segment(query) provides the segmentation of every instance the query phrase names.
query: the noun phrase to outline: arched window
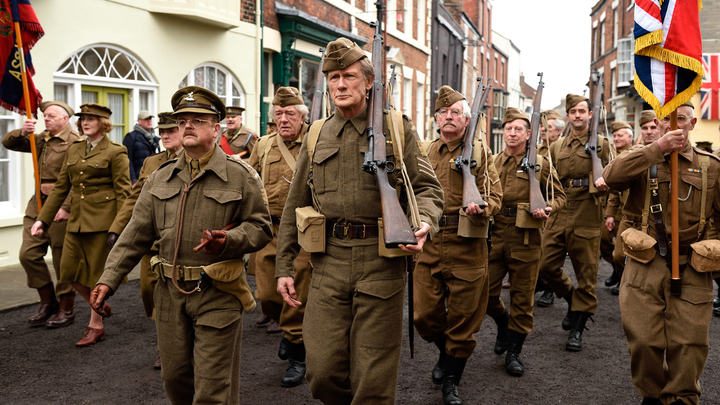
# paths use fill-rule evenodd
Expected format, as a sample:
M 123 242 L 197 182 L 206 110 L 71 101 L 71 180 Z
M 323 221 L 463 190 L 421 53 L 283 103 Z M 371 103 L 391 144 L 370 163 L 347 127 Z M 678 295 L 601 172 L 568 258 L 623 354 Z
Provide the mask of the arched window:
M 196 86 L 203 87 L 214 92 L 222 99 L 226 106 L 234 106 L 245 107 L 245 93 L 239 82 L 232 73 L 220 65 L 215 63 L 204 63 L 192 69 L 184 79 L 180 83 L 178 88 L 189 86 Z

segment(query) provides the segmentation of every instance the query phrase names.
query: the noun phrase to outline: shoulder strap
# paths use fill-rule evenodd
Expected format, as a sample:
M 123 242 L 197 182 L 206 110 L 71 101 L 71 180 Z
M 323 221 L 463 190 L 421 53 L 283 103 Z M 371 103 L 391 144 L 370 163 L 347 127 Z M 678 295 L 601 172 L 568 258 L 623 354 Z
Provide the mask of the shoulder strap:
M 428 141 L 426 141 L 422 142 L 420 146 L 421 152 L 425 155 L 423 156 L 427 156 L 432 145 L 434 143 L 438 140 L 436 139 Z
M 319 119 L 312 123 L 308 131 L 306 145 L 309 158 L 312 166 L 312 162 L 314 155 L 315 147 L 319 138 L 320 133 L 322 128 L 324 124 L 328 118 L 322 118 L 324 119 Z
M 278 134 L 276 137 L 276 141 L 279 149 L 286 163 L 294 174 L 296 166 L 296 161 L 290 152 L 281 136 Z
M 706 218 L 705 214 L 707 194 L 708 182 L 708 176 L 707 172 L 709 171 L 710 157 L 706 155 L 700 154 L 698 156 L 701 169 L 702 183 L 701 202 L 700 217 L 700 221 L 698 229 L 698 241 L 701 238 L 705 228 L 706 222 Z
M 265 172 L 267 156 L 272 146 L 271 142 L 269 140 L 271 136 L 262 136 L 258 141 L 256 147 L 259 152 L 259 156 L 261 163 L 261 173 L 260 171 L 261 176 L 265 175 Z
M 557 157 L 559 154 L 562 147 L 562 144 L 566 138 L 567 137 L 561 137 L 563 138 L 558 138 L 552 146 L 554 150 L 555 157 Z M 547 154 L 550 155 L 550 153 Z

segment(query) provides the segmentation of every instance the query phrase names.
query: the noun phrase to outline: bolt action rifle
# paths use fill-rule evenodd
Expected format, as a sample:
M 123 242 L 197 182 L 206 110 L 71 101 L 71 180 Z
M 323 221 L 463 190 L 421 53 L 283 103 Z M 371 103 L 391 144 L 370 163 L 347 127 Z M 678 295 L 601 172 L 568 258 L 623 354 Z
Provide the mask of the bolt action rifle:
M 521 164 L 521 169 L 528 174 L 529 184 L 529 195 L 530 213 L 534 213 L 538 209 L 544 210 L 546 203 L 542 195 L 540 185 L 535 173 L 540 170 L 540 165 L 537 164 L 537 140 L 540 127 L 540 112 L 542 96 L 544 85 L 542 79 L 543 73 L 538 73 L 540 80 L 534 100 L 533 105 L 533 111 L 531 119 L 531 130 L 530 137 L 527 143 L 526 149 L 527 153 Z
M 601 151 L 601 147 L 599 144 L 598 129 L 601 113 L 602 96 L 604 83 L 602 76 L 598 73 L 598 83 L 595 94 L 595 98 L 593 104 L 593 112 L 592 123 L 590 127 L 589 138 L 588 142 L 585 147 L 585 152 L 590 154 L 592 163 L 592 183 L 594 184 L 602 175 L 603 169 L 601 161 L 597 153 Z
M 324 60 L 324 54 L 325 48 L 320 48 L 320 52 L 322 56 L 321 59 L 316 76 L 315 89 L 311 106 L 309 117 L 309 123 L 311 124 L 321 118 L 322 112 L 322 106 L 323 102 L 325 85 L 324 80 L 324 74 L 322 71 Z

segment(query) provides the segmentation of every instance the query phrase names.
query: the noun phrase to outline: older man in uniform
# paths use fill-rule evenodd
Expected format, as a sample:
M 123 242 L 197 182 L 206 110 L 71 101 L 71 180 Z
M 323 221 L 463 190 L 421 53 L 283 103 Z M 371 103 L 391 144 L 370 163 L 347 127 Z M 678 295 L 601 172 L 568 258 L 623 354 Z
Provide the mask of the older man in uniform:
M 502 121 L 503 137 L 506 148 L 494 158 L 504 192 L 501 210 L 494 216 L 493 237 L 493 248 L 490 253 L 489 264 L 490 291 L 487 311 L 499 328 L 494 350 L 497 355 L 507 352 L 505 359 L 506 370 L 510 375 L 523 376 L 524 366 L 519 357 L 526 337 L 533 329 L 533 307 L 535 286 L 538 278 L 542 227 L 549 214 L 561 210 L 565 203 L 566 197 L 554 169 L 547 158 L 538 154 L 536 164 L 540 165 L 540 189 L 546 201 L 551 200 L 549 206 L 530 213 L 525 206 L 529 203 L 530 190 L 529 175 L 522 165 L 527 156 L 526 147 L 530 134 L 530 121 L 526 114 L 509 106 Z M 500 297 L 502 280 L 508 272 L 511 280 L 509 313 Z M 538 221 L 531 225 L 524 222 L 530 214 Z M 553 191 L 552 197 L 545 194 L 548 181 Z M 537 176 L 535 170 L 531 170 L 531 176 Z
M 172 103 L 182 136 L 183 153 L 176 159 L 165 163 L 146 180 L 129 223 L 109 255 L 104 273 L 93 292 L 91 306 L 101 315 L 104 302 L 119 286 L 122 279 L 151 248 L 156 240 L 159 245 L 159 254 L 153 262 L 153 270 L 160 277 L 154 292 L 159 349 L 162 360 L 162 376 L 167 394 L 172 404 L 222 403 L 239 405 L 240 357 L 242 322 L 242 310 L 250 311 L 255 305 L 245 279 L 242 257 L 245 253 L 257 251 L 272 239 L 271 224 L 262 182 L 256 172 L 241 160 L 226 155 L 215 143 L 221 129 L 219 122 L 225 115 L 224 105 L 214 93 L 200 87 L 190 86 L 179 90 L 172 96 Z M 205 247 L 195 253 L 193 247 L 204 234 Z
M 298 156 L 297 168 L 284 209 L 279 230 L 276 271 L 278 290 L 290 306 L 307 305 L 303 326 L 303 337 L 307 352 L 307 377 L 313 397 L 327 404 L 394 404 L 401 344 L 406 257 L 379 257 L 378 220 L 381 216 L 379 188 L 375 177 L 361 170 L 364 152 L 368 150 L 366 131 L 368 112 L 366 94 L 372 88 L 374 73 L 372 65 L 361 48 L 348 39 L 342 38 L 327 44 L 323 66 L 336 114 L 310 128 Z M 426 239 L 437 231 L 437 223 L 442 211 L 442 189 L 427 158 L 421 155 L 415 128 L 410 120 L 403 117 L 404 155 L 405 164 L 416 196 L 422 225 L 415 233 L 417 245 L 400 246 L 408 253 L 421 251 Z M 313 270 L 311 287 L 306 304 L 299 302 L 292 278 L 299 249 L 295 209 L 312 205 L 319 209 L 327 224 L 325 251 L 311 254 Z M 391 186 L 397 184 L 400 164 L 388 142 L 388 160 L 397 162 L 395 172 L 388 174 Z M 312 138 L 316 125 L 321 126 L 312 157 L 308 153 L 308 139 Z M 384 118 L 383 127 L 389 141 L 388 120 Z
M 666 132 L 669 121 L 661 126 L 662 137 L 650 145 L 636 146 L 613 161 L 604 171 L 608 185 L 614 189 L 629 191 L 624 213 L 633 226 L 624 233 L 629 258 L 621 281 L 620 304 L 623 325 L 631 358 L 631 373 L 635 388 L 644 399 L 642 404 L 698 404 L 701 391 L 699 382 L 708 354 L 708 336 L 711 317 L 713 293 L 712 271 L 720 270 L 716 264 L 702 263 L 702 250 L 694 250 L 690 245 L 702 240 L 711 251 L 709 263 L 713 260 L 720 243 L 715 239 L 710 241 L 710 233 L 716 233 L 720 223 L 720 160 L 713 155 L 691 147 L 689 143 L 689 133 L 696 124 L 692 104 L 686 103 L 677 109 L 678 130 Z M 678 192 L 682 199 L 678 200 L 681 276 L 680 296 L 671 294 L 669 258 L 662 257 L 657 250 L 666 247 L 669 252 L 670 234 L 670 171 L 669 154 L 678 151 Z M 707 229 L 713 221 L 705 222 L 706 217 L 714 219 L 715 229 Z M 652 241 L 645 246 L 635 243 L 646 239 Z M 654 206 L 651 213 L 643 213 L 650 205 Z M 655 189 L 657 196 L 646 200 Z
M 293 387 L 301 384 L 304 379 L 306 370 L 306 356 L 302 330 L 305 306 L 293 307 L 285 303 L 277 290 L 275 275 L 278 230 L 283 210 L 295 169 L 298 154 L 308 127 L 304 122 L 309 112 L 297 88 L 292 87 L 280 87 L 272 102 L 270 113 L 278 125 L 278 133 L 261 138 L 250 157 L 249 164 L 260 174 L 266 189 L 273 227 L 274 238 L 267 246 L 255 254 L 255 278 L 257 286 L 256 296 L 260 302 L 263 313 L 279 324 L 284 333 L 278 353 L 280 358 L 289 362 L 286 372 L 281 381 L 283 387 Z M 309 291 L 311 275 L 310 254 L 302 249 L 294 262 L 295 286 L 299 301 L 305 302 Z
M 37 289 L 41 302 L 39 312 L 28 319 L 30 326 L 64 327 L 74 322 L 74 307 L 75 293 L 70 284 L 61 282 L 54 286 L 49 270 L 44 258 L 49 246 L 52 250 L 53 267 L 58 279 L 63 245 L 72 194 L 70 194 L 63 203 L 46 233 L 38 237 L 33 237 L 29 232 L 38 215 L 37 195 L 34 195 L 28 203 L 23 221 L 23 238 L 19 259 L 26 273 L 28 287 Z M 58 178 L 68 147 L 82 137 L 69 125 L 69 119 L 74 113 L 72 108 L 60 101 L 45 101 L 40 106 L 44 119 L 45 131 L 35 135 L 35 140 L 41 183 L 41 201 L 45 202 Z M 23 128 L 6 133 L 2 139 L 2 145 L 7 149 L 20 152 L 31 152 L 29 134 L 35 132 L 36 120 L 29 119 L 24 122 Z
M 470 238 L 458 235 L 458 226 L 462 209 L 463 185 L 463 173 L 455 167 L 453 160 L 462 153 L 463 136 L 470 120 L 471 110 L 464 96 L 448 86 L 441 86 L 435 106 L 435 114 L 441 137 L 425 147 L 428 158 L 443 189 L 445 200 L 443 215 L 440 219 L 440 230 L 431 241 L 426 242 L 423 252 L 419 256 L 414 275 L 414 324 L 421 337 L 437 346 L 440 352 L 438 361 L 432 373 L 432 379 L 435 384 L 442 384 L 445 403 L 461 403 L 458 387 L 466 362 L 473 352 L 477 343 L 474 335 L 480 328 L 487 306 L 488 288 L 487 265 L 487 236 Z M 476 183 L 479 191 L 486 196 L 484 207 L 471 202 L 463 213 L 475 217 L 476 227 L 486 226 L 491 216 L 498 212 L 502 198 L 502 192 L 491 154 L 480 142 L 475 140 L 473 154 L 481 157 L 477 162 Z
M 602 206 L 600 195 L 591 193 L 589 188 L 593 178 L 591 155 L 585 151 L 589 141 L 589 121 L 593 116 L 588 98 L 568 93 L 566 100 L 566 108 L 569 118 L 570 132 L 568 136 L 559 139 L 550 146 L 550 156 L 567 197 L 566 204 L 563 210 L 552 213 L 545 227 L 542 243 L 543 256 L 540 263 L 540 275 L 558 297 L 564 298 L 568 304 L 568 312 L 562 323 L 563 329 L 570 331 L 566 345 L 567 351 L 580 351 L 582 347 L 582 336 L 587 319 L 596 312 L 597 304 L 596 290 L 601 226 L 603 222 Z M 610 154 L 609 141 L 603 137 L 598 137 L 598 155 L 603 166 L 608 163 Z M 562 267 L 568 254 L 571 259 L 578 283 L 577 288 L 573 287 L 572 281 L 563 271 Z M 601 177 L 593 184 L 599 193 L 604 193 L 609 189 Z
M 557 140 L 562 134 L 566 125 L 560 114 L 554 110 L 547 110 L 540 113 L 546 117 L 547 127 L 542 126 L 540 135 L 542 142 L 538 149 L 538 154 L 542 156 L 547 156 L 549 145 Z
M 259 136 L 255 131 L 248 128 L 242 124 L 242 114 L 246 108 L 234 106 L 226 107 L 227 114 L 225 119 L 227 128 L 222 134 L 218 141 L 223 150 L 229 155 L 234 155 L 247 161 Z
M 622 243 L 619 239 L 621 232 L 620 228 L 617 226 L 622 218 L 622 212 L 627 193 L 615 190 L 610 190 L 605 211 L 605 220 L 604 224 L 601 228 L 601 245 L 600 249 L 601 257 L 613 266 L 613 271 L 612 275 L 604 281 L 605 287 L 613 287 L 610 292 L 614 295 L 619 295 L 619 290 L 620 276 L 623 270 L 625 258 L 622 249 Z M 619 155 L 626 152 L 632 146 L 633 134 L 633 129 L 627 122 L 621 121 L 616 121 L 611 124 L 611 130 L 616 154 Z

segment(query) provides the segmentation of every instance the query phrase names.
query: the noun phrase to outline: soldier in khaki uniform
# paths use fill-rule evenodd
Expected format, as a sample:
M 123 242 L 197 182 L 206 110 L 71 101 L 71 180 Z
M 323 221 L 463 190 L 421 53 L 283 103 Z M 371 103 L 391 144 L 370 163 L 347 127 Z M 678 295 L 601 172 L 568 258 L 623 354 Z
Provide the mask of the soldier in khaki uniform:
M 63 245 L 70 208 L 71 194 L 67 197 L 49 227 L 46 235 L 38 237 L 31 236 L 30 230 L 38 215 L 37 197 L 33 195 L 27 206 L 23 222 L 23 241 L 20 251 L 20 261 L 27 275 L 27 283 L 29 288 L 37 289 L 41 302 L 40 311 L 29 319 L 30 326 L 64 327 L 74 322 L 74 307 L 75 293 L 69 283 L 59 283 L 54 288 L 50 273 L 44 259 L 49 246 L 52 250 L 53 266 L 58 280 L 60 277 L 60 267 Z M 45 202 L 58 178 L 66 152 L 70 145 L 81 138 L 69 123 L 69 119 L 74 113 L 73 109 L 63 102 L 55 101 L 45 101 L 40 107 L 44 117 L 45 131 L 35 135 L 35 139 L 41 183 L 41 201 Z M 1 142 L 5 148 L 20 152 L 32 152 L 28 134 L 35 131 L 36 120 L 27 119 L 22 128 L 6 133 Z
M 631 373 L 635 388 L 644 399 L 642 404 L 698 404 L 701 391 L 699 382 L 708 354 L 708 335 L 711 318 L 713 291 L 712 271 L 720 270 L 716 264 L 694 260 L 704 258 L 698 250 L 692 251 L 692 260 L 687 263 L 692 243 L 709 238 L 710 233 L 716 233 L 720 220 L 720 160 L 711 154 L 691 147 L 688 141 L 690 132 L 696 124 L 692 104 L 687 103 L 677 109 L 679 130 L 667 132 L 669 121 L 663 121 L 661 128 L 662 137 L 650 145 L 636 146 L 613 161 L 603 172 L 609 186 L 618 190 L 628 190 L 629 194 L 625 207 L 625 216 L 633 225 L 625 233 L 629 256 L 621 282 L 620 303 L 623 325 L 631 358 Z M 663 242 L 658 236 L 657 216 L 661 215 L 669 252 L 670 234 L 670 172 L 669 153 L 678 150 L 679 199 L 678 203 L 681 274 L 681 296 L 672 295 L 670 289 L 670 272 L 667 262 L 657 251 L 658 245 Z M 648 176 L 652 176 L 654 166 L 656 170 L 660 208 L 656 206 L 647 217 L 643 217 L 643 209 L 656 203 L 645 199 L 648 193 Z M 700 244 L 709 243 L 713 257 L 720 242 L 706 240 Z M 715 229 L 708 229 L 712 221 L 703 226 L 705 218 L 714 220 Z M 636 243 L 647 239 L 651 242 L 643 246 Z M 707 178 L 707 190 L 703 190 L 703 177 Z M 643 223 L 647 223 L 647 231 L 643 230 Z M 703 168 L 703 159 L 709 166 Z
M 258 171 L 263 180 L 267 195 L 273 227 L 274 240 L 255 254 L 255 276 L 257 287 L 256 296 L 260 302 L 263 313 L 279 324 L 284 333 L 278 353 L 280 359 L 289 361 L 286 373 L 281 380 L 281 385 L 285 387 L 293 387 L 302 383 L 306 373 L 305 352 L 302 330 L 305 306 L 293 307 L 285 303 L 277 290 L 277 283 L 275 277 L 275 267 L 277 247 L 277 238 L 280 220 L 293 176 L 298 154 L 308 127 L 304 122 L 309 112 L 297 88 L 291 87 L 280 87 L 277 92 L 270 108 L 270 113 L 279 125 L 277 133 L 261 138 L 250 157 L 249 164 Z M 294 271 L 295 287 L 299 301 L 306 302 L 311 279 L 310 254 L 302 248 L 294 261 Z
M 547 127 L 541 125 L 541 131 L 540 136 L 542 141 L 540 146 L 538 148 L 538 154 L 542 156 L 547 156 L 548 150 L 548 145 L 556 141 L 564 131 L 566 125 L 560 114 L 554 110 L 546 110 L 541 113 L 545 118 L 547 123 Z
M 502 124 L 505 149 L 494 158 L 503 191 L 502 207 L 494 218 L 492 242 L 493 246 L 489 258 L 489 297 L 487 314 L 492 317 L 498 327 L 498 336 L 494 350 L 497 355 L 507 351 L 505 359 L 507 373 L 516 376 L 523 376 L 524 366 L 519 357 L 526 336 L 532 331 L 534 320 L 533 316 L 534 292 L 538 277 L 542 227 L 549 213 L 560 211 L 564 206 L 566 197 L 554 169 L 547 158 L 539 155 L 536 163 L 541 166 L 539 181 L 543 198 L 547 201 L 552 198 L 551 204 L 543 210 L 538 209 L 531 213 L 521 204 L 528 204 L 530 190 L 528 173 L 524 170 L 522 164 L 527 156 L 526 146 L 530 136 L 530 121 L 526 114 L 512 107 L 507 108 Z M 509 313 L 500 297 L 502 280 L 509 273 L 510 284 L 510 310 Z M 518 226 L 518 215 L 526 215 L 520 218 L 523 222 L 530 214 L 537 221 L 534 228 Z M 548 182 L 552 188 L 552 196 L 545 195 Z M 535 170 L 531 170 L 531 175 L 536 176 Z
M 639 140 L 643 145 L 648 145 L 659 139 L 660 133 L 659 135 L 660 130 L 656 118 L 655 112 L 652 110 L 646 110 L 642 111 L 640 121 L 639 119 L 639 124 L 641 128 L 641 136 Z
M 297 168 L 287 199 L 280 224 L 276 270 L 278 290 L 290 306 L 307 305 L 303 326 L 303 337 L 307 352 L 307 377 L 313 397 L 327 404 L 394 404 L 402 336 L 403 303 L 406 257 L 379 257 L 378 220 L 381 216 L 380 197 L 376 177 L 361 170 L 364 152 L 368 150 L 366 92 L 372 88 L 374 73 L 372 65 L 361 48 L 348 39 L 341 38 L 328 44 L 323 65 L 336 113 L 324 121 L 314 123 L 307 133 L 312 134 L 314 126 L 322 125 L 312 159 L 308 155 L 306 136 L 298 156 Z M 400 246 L 407 252 L 419 252 L 427 238 L 437 231 L 437 222 L 442 210 L 442 189 L 427 159 L 421 155 L 418 144 L 419 139 L 411 120 L 403 117 L 404 159 L 417 199 L 422 225 L 415 233 L 418 245 Z M 317 204 L 327 223 L 325 252 L 311 254 L 313 270 L 311 288 L 306 302 L 298 302 L 293 277 L 295 267 L 294 261 L 299 252 L 295 208 L 313 206 L 313 194 L 307 183 L 311 177 Z M 397 184 L 399 166 L 388 175 L 391 186 Z M 386 148 L 389 161 L 397 161 L 390 143 Z M 384 132 L 389 137 L 388 120 L 384 119 Z
M 462 237 L 458 235 L 458 224 L 462 207 L 463 185 L 463 173 L 454 166 L 453 160 L 462 153 L 463 137 L 471 115 L 470 107 L 464 96 L 448 86 L 441 86 L 435 106 L 435 115 L 440 131 L 440 138 L 425 147 L 429 161 L 443 189 L 445 200 L 439 231 L 431 241 L 426 242 L 423 251 L 419 256 L 414 273 L 414 325 L 421 337 L 437 346 L 440 352 L 438 361 L 432 373 L 432 379 L 435 384 L 442 384 L 445 402 L 460 401 L 458 386 L 466 363 L 477 343 L 474 334 L 480 329 L 487 305 L 488 284 L 487 269 L 487 235 L 480 237 Z M 476 226 L 482 228 L 499 209 L 502 197 L 502 191 L 492 160 L 492 156 L 477 139 L 473 144 L 478 151 L 473 153 L 483 158 L 477 161 L 476 185 L 481 194 L 486 196 L 485 205 L 481 206 L 473 202 L 464 210 L 464 214 L 475 217 Z
M 244 276 L 243 254 L 260 249 L 272 239 L 271 226 L 264 189 L 257 173 L 240 159 L 226 155 L 215 143 L 221 128 L 219 122 L 225 115 L 224 105 L 214 93 L 195 85 L 178 90 L 172 97 L 172 103 L 182 135 L 183 152 L 174 160 L 167 162 L 148 177 L 138 199 L 131 219 L 108 258 L 103 275 L 93 293 L 93 309 L 102 313 L 104 301 L 118 288 L 122 279 L 152 247 L 157 240 L 159 247 L 158 262 L 152 267 L 160 279 L 155 289 L 156 324 L 165 390 L 172 404 L 239 404 L 240 363 L 242 326 L 242 311 L 252 310 L 255 304 Z M 207 246 L 194 253 L 193 248 L 203 235 Z M 222 231 L 228 224 L 236 224 L 234 228 Z
M 71 207 L 60 267 L 60 282 L 71 283 L 74 289 L 88 302 L 92 288 L 102 273 L 103 266 L 110 249 L 108 231 L 118 211 L 130 192 L 129 160 L 124 146 L 111 141 L 106 135 L 112 128 L 109 118 L 112 113 L 109 108 L 94 103 L 80 105 L 78 129 L 87 139 L 75 141 L 68 149 L 58 179 L 31 230 L 32 236 L 42 236 L 71 192 L 73 192 Z M 92 311 L 89 324 L 77 346 L 89 346 L 104 338 L 105 331 L 101 317 Z
M 566 195 L 566 204 L 563 210 L 552 213 L 545 226 L 542 243 L 543 255 L 540 264 L 540 275 L 558 297 L 564 298 L 568 303 L 568 313 L 563 321 L 563 328 L 571 331 L 565 348 L 570 351 L 580 351 L 582 347 L 582 336 L 587 319 L 596 312 L 597 304 L 596 290 L 601 226 L 603 222 L 602 205 L 599 198 L 590 193 L 589 185 L 592 180 L 592 164 L 590 154 L 585 152 L 585 147 L 589 140 L 589 121 L 592 117 L 589 100 L 582 96 L 568 94 L 566 98 L 566 108 L 571 128 L 568 136 L 559 139 L 550 146 L 550 155 Z M 610 153 L 609 140 L 600 136 L 598 141 L 600 149 L 598 155 L 603 165 L 608 164 Z M 572 262 L 578 283 L 577 288 L 573 287 L 571 279 L 563 272 L 562 267 L 568 254 Z M 608 188 L 601 176 L 594 185 L 600 193 L 606 192 Z
M 229 155 L 234 155 L 247 161 L 259 136 L 256 131 L 248 128 L 241 123 L 243 119 L 241 114 L 246 110 L 243 107 L 230 106 L 226 107 L 227 113 L 226 119 L 227 130 L 223 132 L 218 142 L 224 151 Z

